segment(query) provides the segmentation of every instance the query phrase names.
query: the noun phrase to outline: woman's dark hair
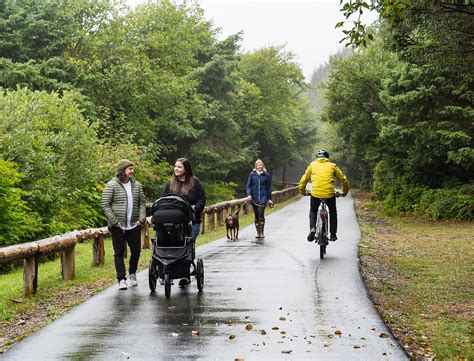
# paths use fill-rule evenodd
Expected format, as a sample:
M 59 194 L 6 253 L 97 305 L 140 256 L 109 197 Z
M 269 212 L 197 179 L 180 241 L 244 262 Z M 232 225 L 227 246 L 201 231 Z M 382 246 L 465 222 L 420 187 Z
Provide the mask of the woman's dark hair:
M 173 173 L 172 177 L 170 181 L 170 192 L 176 194 L 180 193 L 183 195 L 187 195 L 189 191 L 193 188 L 195 183 L 194 176 L 192 168 L 190 161 L 186 158 L 178 158 L 175 163 L 179 162 L 183 164 L 185 172 L 185 178 L 184 183 L 181 190 L 179 189 L 180 185 L 180 182 L 177 176 Z

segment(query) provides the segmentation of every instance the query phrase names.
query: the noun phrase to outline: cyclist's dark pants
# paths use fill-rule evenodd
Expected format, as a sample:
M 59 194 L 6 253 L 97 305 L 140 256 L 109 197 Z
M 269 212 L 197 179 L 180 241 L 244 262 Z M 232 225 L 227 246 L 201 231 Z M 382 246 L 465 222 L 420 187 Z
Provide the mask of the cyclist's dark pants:
M 326 199 L 326 203 L 328 207 L 329 211 L 330 223 L 330 234 L 337 234 L 337 216 L 336 203 L 336 199 L 337 198 L 334 197 Z M 310 228 L 316 228 L 316 223 L 317 215 L 319 206 L 321 202 L 320 198 L 316 198 L 311 195 L 310 210 L 309 216 L 310 220 Z
M 254 212 L 254 221 L 257 222 L 265 220 L 264 213 L 265 211 L 265 207 L 263 206 L 259 206 L 257 205 L 252 202 L 251 204 Z

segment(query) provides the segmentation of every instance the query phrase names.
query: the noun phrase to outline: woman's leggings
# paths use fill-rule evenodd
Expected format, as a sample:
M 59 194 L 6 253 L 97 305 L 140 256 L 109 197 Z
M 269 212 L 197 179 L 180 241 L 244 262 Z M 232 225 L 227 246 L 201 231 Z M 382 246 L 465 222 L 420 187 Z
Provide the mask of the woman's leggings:
M 259 206 L 252 203 L 252 207 L 254 212 L 255 220 L 255 222 L 257 222 L 265 220 L 264 214 L 266 206 Z

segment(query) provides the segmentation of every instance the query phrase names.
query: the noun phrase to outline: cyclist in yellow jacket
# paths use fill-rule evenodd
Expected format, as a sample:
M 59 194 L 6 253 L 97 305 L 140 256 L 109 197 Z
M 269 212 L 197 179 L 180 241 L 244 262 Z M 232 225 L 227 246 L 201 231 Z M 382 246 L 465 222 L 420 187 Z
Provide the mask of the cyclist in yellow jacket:
M 346 196 L 349 190 L 349 183 L 347 178 L 338 166 L 334 163 L 330 162 L 329 157 L 329 153 L 323 149 L 317 152 L 317 159 L 310 163 L 299 183 L 299 191 L 302 195 L 306 195 L 306 185 L 309 180 L 312 183 L 309 219 L 310 219 L 310 231 L 307 238 L 309 242 L 313 242 L 316 231 L 316 222 L 318 209 L 322 198 L 326 199 L 326 204 L 328 205 L 330 218 L 330 241 L 336 241 L 337 237 L 337 216 L 336 201 L 334 185 L 334 178 L 336 178 L 341 182 L 342 190 L 342 196 Z

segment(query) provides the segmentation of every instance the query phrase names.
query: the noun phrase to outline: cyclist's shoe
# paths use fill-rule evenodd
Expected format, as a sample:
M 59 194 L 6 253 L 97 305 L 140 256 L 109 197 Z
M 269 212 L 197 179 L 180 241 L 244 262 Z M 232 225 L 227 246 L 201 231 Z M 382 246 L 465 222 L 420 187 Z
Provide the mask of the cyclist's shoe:
M 309 242 L 313 242 L 314 241 L 315 233 L 316 235 L 316 230 L 315 228 L 311 228 L 309 233 L 307 237 L 307 241 Z
M 334 241 L 333 242 L 337 240 L 337 238 L 336 234 L 331 234 L 330 237 L 330 241 Z

